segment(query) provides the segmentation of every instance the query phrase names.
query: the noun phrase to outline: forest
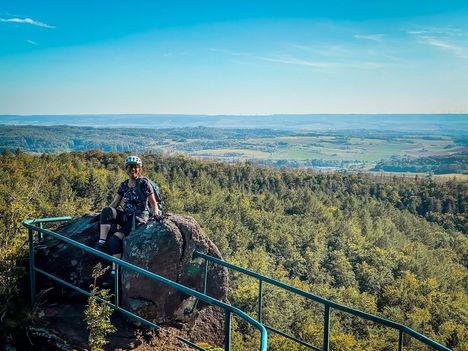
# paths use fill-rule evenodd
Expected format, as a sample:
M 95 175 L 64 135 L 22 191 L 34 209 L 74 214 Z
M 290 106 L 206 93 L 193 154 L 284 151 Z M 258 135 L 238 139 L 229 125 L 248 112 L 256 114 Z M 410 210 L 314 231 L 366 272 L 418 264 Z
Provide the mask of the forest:
M 245 162 L 232 164 L 156 153 L 143 155 L 144 173 L 160 185 L 168 211 L 193 216 L 219 248 L 226 260 L 331 300 L 402 323 L 457 351 L 468 350 L 468 315 L 467 310 L 468 266 L 468 184 L 454 180 L 438 183 L 422 178 L 406 181 L 397 178 L 383 179 L 360 173 L 335 172 L 323 173 L 310 170 L 276 169 Z M 122 164 L 128 154 L 96 150 L 32 155 L 18 150 L 0 154 L 0 318 L 0 341 L 34 321 L 27 306 L 26 233 L 20 222 L 25 219 L 68 215 L 77 216 L 101 209 L 109 203 L 120 182 L 126 178 Z M 321 345 L 323 323 L 321 306 L 272 288 L 265 289 L 264 319 L 267 324 L 299 337 L 314 345 Z M 336 312 L 331 317 L 331 350 L 394 351 L 399 335 L 394 331 Z M 229 297 L 232 304 L 253 315 L 256 311 L 257 284 L 254 280 L 232 274 Z M 256 344 L 255 333 L 237 320 L 233 339 L 236 350 L 252 350 Z M 305 350 L 300 346 L 274 334 L 270 334 L 269 350 Z M 426 350 L 424 346 L 415 340 L 405 339 L 404 350 Z
M 468 153 L 462 153 L 458 154 L 437 156 L 433 156 L 418 158 L 402 157 L 400 158 L 396 157 L 388 160 L 384 160 L 380 162 L 374 167 L 373 171 L 402 172 L 418 172 L 425 173 L 430 172 L 434 174 L 462 173 L 467 172 L 468 157 Z
M 199 147 L 207 147 L 212 148 L 238 145 L 240 140 L 252 137 L 262 138 L 292 135 L 287 131 L 276 131 L 265 129 L 223 129 L 202 127 L 153 129 L 145 128 L 105 128 L 65 126 L 26 126 L 0 125 L 0 149 L 14 149 L 18 148 L 30 152 L 40 152 L 83 151 L 93 149 L 100 149 L 106 151 L 114 151 L 121 152 L 129 150 L 136 152 L 147 152 L 164 146 L 187 151 Z M 195 141 L 197 146 L 187 144 L 187 140 Z

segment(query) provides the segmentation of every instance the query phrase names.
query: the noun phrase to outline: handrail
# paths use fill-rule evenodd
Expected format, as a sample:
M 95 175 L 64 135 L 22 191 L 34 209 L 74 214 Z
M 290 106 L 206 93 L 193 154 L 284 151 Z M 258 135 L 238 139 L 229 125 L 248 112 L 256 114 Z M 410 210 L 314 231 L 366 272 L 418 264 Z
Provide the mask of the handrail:
M 35 223 L 41 224 L 42 223 L 55 222 L 68 221 L 72 219 L 72 217 L 68 216 L 65 216 L 61 217 L 56 217 L 46 218 L 27 220 L 23 221 L 23 224 L 31 224 L 31 225 Z
M 319 302 L 325 306 L 324 317 L 324 332 L 323 351 L 329 351 L 329 320 L 331 308 L 355 315 L 363 318 L 389 327 L 400 331 L 399 342 L 399 351 L 403 350 L 403 334 L 409 335 L 438 351 L 450 351 L 452 350 L 444 346 L 402 324 L 358 310 L 334 302 L 276 280 L 225 261 L 197 251 L 195 251 L 192 258 L 201 258 L 258 279 L 259 281 L 259 306 L 258 320 L 261 321 L 262 315 L 262 290 L 263 292 L 262 281 L 284 289 L 306 298 Z M 298 341 L 295 337 L 285 334 L 265 325 L 266 328 L 272 331 L 311 348 L 315 350 L 321 350 L 313 345 L 306 345 L 302 340 Z
M 52 231 L 42 228 L 42 223 L 49 222 L 65 221 L 70 219 L 70 217 L 58 217 L 56 218 L 50 218 L 30 220 L 23 221 L 23 225 L 28 228 L 29 238 L 30 269 L 31 301 L 33 306 L 35 303 L 35 272 L 38 272 L 50 278 L 89 296 L 89 293 L 41 269 L 35 267 L 34 256 L 34 246 L 33 233 L 36 232 L 50 236 L 114 263 L 118 266 L 122 266 L 168 286 L 188 295 L 194 296 L 198 299 L 221 308 L 225 311 L 225 350 L 229 351 L 231 344 L 231 323 L 232 313 L 243 319 L 260 331 L 260 342 L 259 351 L 267 351 L 267 330 L 263 325 L 239 309 L 235 307 L 192 289 L 122 260 L 109 255 Z M 116 281 L 114 285 L 116 300 L 116 304 L 108 303 L 112 308 L 151 326 L 159 329 L 160 327 L 120 307 L 118 301 L 118 270 L 116 273 Z M 178 339 L 199 350 L 205 350 L 192 342 L 177 336 Z M 41 226 L 33 225 L 37 223 Z

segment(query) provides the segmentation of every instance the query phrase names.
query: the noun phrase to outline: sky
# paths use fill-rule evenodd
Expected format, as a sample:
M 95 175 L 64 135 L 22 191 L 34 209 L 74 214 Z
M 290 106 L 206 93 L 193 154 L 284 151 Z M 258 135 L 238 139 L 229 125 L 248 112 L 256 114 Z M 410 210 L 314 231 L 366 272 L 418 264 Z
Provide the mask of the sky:
M 1 0 L 0 5 L 0 114 L 203 114 L 266 115 L 270 114 L 383 113 L 468 113 L 468 1 L 400 0 L 297 1 L 293 0 L 179 1 L 140 0 L 136 1 L 107 1 L 45 0 L 41 1 Z

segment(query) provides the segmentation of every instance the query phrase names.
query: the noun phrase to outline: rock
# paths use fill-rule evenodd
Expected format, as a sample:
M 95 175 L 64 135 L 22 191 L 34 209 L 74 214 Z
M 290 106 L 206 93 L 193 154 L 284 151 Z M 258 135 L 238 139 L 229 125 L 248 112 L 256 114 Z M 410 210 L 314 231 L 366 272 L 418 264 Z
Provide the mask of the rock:
M 45 240 L 36 251 L 36 266 L 82 289 L 89 291 L 89 287 L 93 282 L 91 274 L 94 266 L 101 260 L 100 258 L 52 237 L 45 236 Z M 54 231 L 69 238 L 91 247 L 97 242 L 99 227 L 99 214 L 93 213 L 70 221 L 53 230 Z M 48 278 L 44 278 L 41 274 L 36 274 L 38 286 L 43 288 L 53 286 L 53 295 L 55 301 L 67 301 L 81 297 L 86 298 L 85 296 L 54 282 Z
M 155 221 L 139 227 L 124 240 L 124 251 L 123 260 L 198 291 L 202 291 L 204 260 L 191 258 L 194 252 L 199 251 L 221 259 L 220 251 L 204 234 L 197 222 L 191 217 L 174 214 L 166 214 L 159 223 Z M 224 315 L 222 311 L 174 289 L 126 269 L 122 267 L 121 278 L 121 306 L 133 313 L 162 326 L 177 326 L 183 336 L 195 342 L 205 342 L 214 346 L 222 345 L 224 337 L 223 326 Z M 37 253 L 37 266 L 89 292 L 89 286 L 93 281 L 91 273 L 96 263 L 104 260 L 55 239 L 48 239 L 44 248 Z M 54 231 L 89 246 L 93 246 L 98 238 L 99 226 L 97 214 L 91 214 L 71 221 Z M 228 278 L 227 269 L 218 265 L 209 265 L 207 294 L 219 300 L 227 301 Z M 75 299 L 77 295 L 67 288 L 60 287 L 56 290 L 55 298 L 59 301 L 66 301 L 68 297 Z
M 85 303 L 79 302 L 69 302 L 58 304 L 49 304 L 44 307 L 44 316 L 36 319 L 41 329 L 62 339 L 76 351 L 84 351 L 89 350 L 88 338 L 89 334 L 84 316 Z M 134 325 L 127 322 L 119 313 L 115 312 L 111 318 L 111 322 L 117 330 L 113 333 L 107 335 L 105 340 L 109 342 L 104 346 L 104 350 L 109 351 L 118 349 L 127 350 L 134 349 L 133 345 L 138 343 L 135 339 L 135 335 L 137 331 Z M 57 350 L 53 347 L 53 343 L 47 343 L 47 339 L 42 338 L 42 344 L 50 347 L 45 347 L 44 350 Z
M 72 351 L 72 347 L 64 340 L 58 336 L 50 330 L 46 328 L 34 327 L 29 327 L 27 334 L 33 345 L 36 350 L 45 350 L 68 351 Z
M 193 218 L 181 215 L 169 214 L 159 222 L 153 222 L 139 228 L 128 236 L 124 243 L 124 260 L 171 280 L 196 290 L 202 291 L 204 260 L 200 259 L 192 260 L 193 252 L 199 251 L 221 259 L 220 252 L 216 247 L 204 234 L 201 228 Z M 176 290 L 165 285 L 146 278 L 142 278 L 139 274 L 123 269 L 122 276 L 122 301 L 123 307 L 136 314 L 153 321 L 157 324 L 165 324 L 175 321 L 194 326 L 192 336 L 196 335 L 196 341 L 210 341 L 212 345 L 221 345 L 224 337 L 223 330 L 223 312 L 211 307 L 200 301 L 197 304 L 197 309 L 189 314 L 196 302 L 196 298 L 180 293 Z M 209 270 L 208 275 L 207 294 L 219 300 L 227 301 L 228 276 L 226 268 L 214 264 Z

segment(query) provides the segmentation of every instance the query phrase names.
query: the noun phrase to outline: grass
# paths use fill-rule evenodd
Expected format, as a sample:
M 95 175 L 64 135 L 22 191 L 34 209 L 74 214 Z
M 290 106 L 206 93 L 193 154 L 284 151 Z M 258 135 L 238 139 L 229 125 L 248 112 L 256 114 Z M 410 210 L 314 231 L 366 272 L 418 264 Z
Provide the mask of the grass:
M 270 158 L 274 160 L 302 160 L 314 158 L 321 158 L 319 157 L 314 157 L 312 153 L 298 148 L 286 148 L 273 152 L 270 157 Z
M 390 142 L 383 140 L 350 138 L 347 143 L 330 143 L 328 141 L 319 140 L 315 137 L 305 137 L 293 139 L 289 138 L 281 138 L 264 140 L 258 140 L 258 144 L 254 139 L 249 139 L 247 147 L 237 148 L 203 149 L 190 152 L 191 155 L 198 156 L 231 157 L 228 154 L 236 154 L 236 157 L 246 158 L 250 157 L 254 158 L 278 160 L 279 159 L 294 160 L 298 161 L 308 159 L 344 160 L 349 161 L 355 160 L 365 162 L 375 162 L 395 156 L 407 156 L 418 157 L 437 154 L 447 154 L 451 152 L 451 149 L 445 149 L 444 146 L 449 144 L 433 143 L 412 143 Z M 256 150 L 255 147 L 263 147 L 269 146 L 273 150 L 270 152 Z M 279 145 L 274 140 L 288 143 Z M 314 139 L 313 143 L 310 141 Z
M 468 182 L 468 174 L 443 174 L 439 175 L 433 175 L 432 177 L 437 180 L 445 181 L 456 180 L 454 181 L 464 182 Z
M 452 138 L 446 137 L 434 140 L 422 138 L 418 136 L 404 135 L 396 137 L 377 137 L 333 135 L 317 135 L 305 136 L 300 135 L 296 136 L 286 136 L 262 138 L 250 137 L 243 139 L 236 139 L 231 142 L 227 139 L 220 139 L 219 149 L 213 148 L 213 141 L 216 146 L 216 140 L 211 140 L 210 148 L 204 149 L 203 139 L 188 139 L 182 143 L 173 141 L 165 145 L 153 145 L 153 149 L 169 152 L 182 152 L 198 157 L 234 159 L 242 159 L 302 161 L 316 159 L 327 161 L 347 161 L 361 163 L 363 167 L 370 167 L 381 160 L 393 157 L 420 157 L 449 154 L 460 149 L 460 145 L 455 145 Z M 198 142 L 200 149 L 194 144 L 194 149 L 190 151 L 184 151 L 180 147 L 194 140 Z
M 200 150 L 189 153 L 193 156 L 224 157 L 234 157 L 229 154 L 234 154 L 239 158 L 257 158 L 264 159 L 269 158 L 270 154 L 266 152 L 257 150 L 249 149 L 241 149 L 231 148 L 229 149 L 226 148 L 222 149 L 214 149 Z

